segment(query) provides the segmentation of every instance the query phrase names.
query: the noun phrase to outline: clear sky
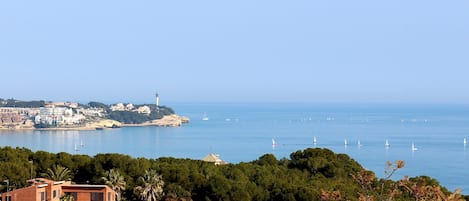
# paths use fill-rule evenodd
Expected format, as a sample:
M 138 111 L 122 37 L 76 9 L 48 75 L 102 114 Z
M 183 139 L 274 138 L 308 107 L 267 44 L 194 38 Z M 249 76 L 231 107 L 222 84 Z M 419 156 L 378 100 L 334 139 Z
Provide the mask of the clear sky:
M 469 0 L 440 1 L 430 0 L 378 0 L 306 1 L 248 0 L 224 1 L 216 0 L 136 1 L 120 0 L 24 1 L 0 1 L 0 97 L 25 100 L 86 101 L 94 100 L 106 102 L 152 102 L 155 90 L 159 92 L 162 102 L 216 102 L 220 101 L 241 102 L 361 102 L 462 103 L 469 103 Z

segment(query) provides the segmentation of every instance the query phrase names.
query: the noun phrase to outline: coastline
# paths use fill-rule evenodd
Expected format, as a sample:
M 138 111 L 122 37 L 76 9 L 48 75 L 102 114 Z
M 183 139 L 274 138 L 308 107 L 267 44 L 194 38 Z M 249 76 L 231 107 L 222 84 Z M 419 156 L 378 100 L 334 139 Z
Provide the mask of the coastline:
M 0 132 L 5 131 L 84 131 L 95 130 L 99 130 L 95 127 L 84 126 L 82 127 L 65 127 L 47 128 L 0 128 Z
M 175 115 L 169 115 L 162 118 L 163 119 L 154 120 L 138 124 L 124 124 L 120 122 L 113 120 L 105 119 L 107 120 L 102 120 L 98 122 L 91 123 L 83 126 L 73 127 L 63 127 L 45 128 L 23 127 L 17 126 L 19 127 L 10 128 L 0 127 L 0 132 L 3 131 L 89 131 L 96 130 L 111 129 L 123 127 L 143 127 L 147 126 L 170 127 L 179 127 L 183 125 L 181 124 L 189 123 L 189 118 L 187 117 Z
M 189 118 L 184 116 L 180 116 L 173 114 L 174 115 L 169 115 L 165 116 L 161 119 L 153 120 L 148 122 L 144 122 L 139 124 L 122 124 L 122 127 L 141 127 L 148 126 L 167 127 L 178 127 L 182 126 L 182 125 L 190 122 L 190 120 Z

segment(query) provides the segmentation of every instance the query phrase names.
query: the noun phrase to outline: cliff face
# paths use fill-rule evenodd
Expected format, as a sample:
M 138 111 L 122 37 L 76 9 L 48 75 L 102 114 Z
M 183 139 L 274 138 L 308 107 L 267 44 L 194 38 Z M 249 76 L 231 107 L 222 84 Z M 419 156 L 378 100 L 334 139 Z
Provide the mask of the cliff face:
M 105 119 L 98 122 L 92 123 L 86 126 L 89 127 L 97 129 L 104 128 L 108 128 L 121 127 L 122 125 L 123 124 L 119 122 L 114 120 Z
M 178 127 L 183 125 L 181 124 L 189 123 L 189 118 L 183 116 L 179 116 L 174 114 L 170 115 L 167 115 L 160 119 L 149 121 L 139 124 L 122 124 L 123 127 L 128 126 L 126 127 L 133 126 L 153 126 L 172 127 Z
M 34 129 L 34 122 L 33 122 L 30 120 L 21 120 L 23 121 L 7 122 L 0 122 L 0 130 L 11 130 L 24 129 L 28 130 L 30 129 Z
M 152 126 L 171 127 L 178 127 L 185 123 L 189 123 L 189 118 L 183 116 L 179 116 L 174 114 L 172 115 L 167 115 L 160 119 L 150 121 L 139 124 L 123 124 L 121 125 L 125 127 L 138 126 Z
M 151 121 L 150 124 L 156 126 L 161 126 L 174 127 L 178 127 L 185 123 L 187 123 L 190 121 L 189 118 L 181 116 L 175 115 L 168 115 L 166 116 L 165 116 L 161 119 Z

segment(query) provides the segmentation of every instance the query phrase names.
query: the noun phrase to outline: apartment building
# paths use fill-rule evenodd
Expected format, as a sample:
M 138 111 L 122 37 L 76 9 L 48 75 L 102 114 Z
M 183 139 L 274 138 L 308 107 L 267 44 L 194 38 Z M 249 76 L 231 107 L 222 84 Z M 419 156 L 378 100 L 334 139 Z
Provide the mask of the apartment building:
M 105 185 L 72 184 L 70 181 L 54 181 L 43 178 L 34 178 L 36 179 L 28 180 L 31 186 L 6 192 L 0 194 L 0 201 L 60 201 L 61 196 L 69 195 L 74 197 L 74 201 L 115 201 L 115 192 L 109 187 Z

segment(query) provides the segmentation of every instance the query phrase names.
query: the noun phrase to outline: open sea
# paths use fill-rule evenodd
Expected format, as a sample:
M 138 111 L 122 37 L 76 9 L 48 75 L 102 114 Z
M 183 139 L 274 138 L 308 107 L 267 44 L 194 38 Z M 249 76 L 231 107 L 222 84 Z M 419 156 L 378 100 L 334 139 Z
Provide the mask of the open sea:
M 177 128 L 163 127 L 129 127 L 109 130 L 85 131 L 0 131 L 0 146 L 25 147 L 34 151 L 41 150 L 57 153 L 64 152 L 92 155 L 100 153 L 119 153 L 148 158 L 168 157 L 201 159 L 209 153 L 220 154 L 221 159 L 233 163 L 252 161 L 267 153 L 272 153 L 279 159 L 284 157 L 289 158 L 290 153 L 310 147 L 328 148 L 337 153 L 345 153 L 360 163 L 363 167 L 373 171 L 380 177 L 384 177 L 384 173 L 386 161 L 405 160 L 406 165 L 394 175 L 392 179 L 400 179 L 406 175 L 411 176 L 427 175 L 437 179 L 451 191 L 460 188 L 464 194 L 469 194 L 469 145 L 463 143 L 465 137 L 469 142 L 469 105 L 367 104 L 289 104 L 271 103 L 267 104 L 253 103 L 219 104 L 177 104 L 169 105 L 180 115 L 187 116 L 191 119 L 190 123 Z M 387 139 L 390 145 L 388 149 L 384 146 Z M 411 150 L 412 142 L 418 150 Z M 272 146 L 272 139 L 276 142 L 277 146 Z M 317 144 L 313 143 L 313 138 L 317 138 Z M 203 120 L 205 113 L 209 119 Z M 349 145 L 343 145 L 346 139 Z

